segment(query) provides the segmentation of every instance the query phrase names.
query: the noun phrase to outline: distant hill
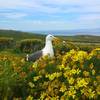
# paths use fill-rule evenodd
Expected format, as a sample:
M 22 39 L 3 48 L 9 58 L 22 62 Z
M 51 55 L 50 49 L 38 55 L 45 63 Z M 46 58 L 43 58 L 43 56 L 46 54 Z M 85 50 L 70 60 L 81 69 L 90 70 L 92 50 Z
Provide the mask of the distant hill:
M 15 40 L 19 40 L 33 38 L 37 38 L 44 39 L 45 37 L 45 35 L 41 34 L 38 33 L 38 34 L 30 32 L 24 32 L 12 30 L 0 30 L 0 37 L 11 37 L 15 39 Z M 72 36 L 57 36 L 63 39 L 64 40 L 69 40 L 75 42 L 80 42 L 93 43 L 100 43 L 100 36 L 86 35 L 76 35 Z
M 97 28 L 93 29 L 81 29 L 67 30 L 51 30 L 37 31 L 32 31 L 30 32 L 41 34 L 39 33 L 43 34 L 41 33 L 46 34 L 51 33 L 55 35 L 60 35 L 67 36 L 80 35 L 93 35 L 100 36 L 100 28 Z
M 38 35 L 34 33 L 26 32 L 17 31 L 13 30 L 0 30 L 0 37 L 11 37 L 15 39 L 16 40 L 26 39 L 31 38 L 44 38 L 44 35 Z

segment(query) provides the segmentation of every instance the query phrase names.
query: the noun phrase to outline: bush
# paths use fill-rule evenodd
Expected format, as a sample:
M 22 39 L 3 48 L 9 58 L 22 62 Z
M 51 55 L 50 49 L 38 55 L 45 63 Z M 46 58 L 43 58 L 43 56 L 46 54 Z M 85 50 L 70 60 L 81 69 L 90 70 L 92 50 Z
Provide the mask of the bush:
M 33 76 L 32 68 L 31 67 L 32 63 L 26 62 L 23 60 L 25 59 L 16 55 L 10 54 L 7 53 L 9 52 L 2 54 L 0 54 L 0 100 L 13 100 L 13 98 L 21 98 L 19 97 L 23 98 L 27 97 L 28 93 L 27 88 L 27 84 L 30 79 L 31 81 L 31 79 Z
M 94 50 L 90 53 L 84 52 L 86 51 L 81 51 L 71 50 L 64 55 L 62 56 L 60 55 L 55 58 L 51 59 L 47 57 L 42 58 L 33 64 L 33 67 L 35 72 L 35 76 L 33 77 L 33 81 L 32 81 L 28 83 L 30 88 L 30 95 L 26 98 L 29 100 L 35 99 L 46 100 L 78 100 L 83 99 L 81 100 L 94 99 L 99 99 L 100 93 L 100 72 L 99 68 L 100 62 L 96 65 L 100 59 L 100 48 Z M 94 60 L 95 59 L 97 60 Z
M 54 49 L 56 53 L 65 54 L 65 53 L 70 51 L 72 49 L 78 50 L 79 49 L 78 46 L 77 47 L 74 43 L 67 41 L 64 42 L 66 43 L 61 42 L 55 45 L 54 48 Z
M 96 46 L 90 45 L 79 45 L 79 49 L 84 51 L 91 52 L 94 48 L 95 50 Z
M 20 43 L 20 46 L 19 47 L 21 51 L 27 53 L 31 53 L 41 49 L 43 46 L 43 42 L 39 39 L 24 39 L 26 40 L 22 40 Z
M 0 49 L 3 50 L 1 49 L 13 48 L 15 44 L 15 42 L 13 38 L 11 38 L 1 37 L 0 40 Z

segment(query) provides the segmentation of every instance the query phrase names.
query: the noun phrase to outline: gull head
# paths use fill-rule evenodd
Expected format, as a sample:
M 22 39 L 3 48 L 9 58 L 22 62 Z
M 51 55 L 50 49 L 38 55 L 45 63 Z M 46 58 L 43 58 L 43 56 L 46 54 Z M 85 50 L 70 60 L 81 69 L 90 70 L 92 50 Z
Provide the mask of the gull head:
M 46 40 L 49 41 L 54 41 L 52 40 L 56 38 L 52 35 L 50 34 L 46 36 Z
M 50 34 L 46 36 L 46 41 L 53 41 L 54 44 L 57 44 L 61 42 L 61 39 Z

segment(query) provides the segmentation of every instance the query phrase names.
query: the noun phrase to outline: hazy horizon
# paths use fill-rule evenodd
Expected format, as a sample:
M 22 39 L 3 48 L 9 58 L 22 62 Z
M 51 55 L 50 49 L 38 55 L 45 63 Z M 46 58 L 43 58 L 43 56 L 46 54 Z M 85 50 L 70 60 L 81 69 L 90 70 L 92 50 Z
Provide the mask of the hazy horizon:
M 38 35 L 38 34 L 42 34 L 46 35 L 49 34 L 56 35 L 69 36 L 82 35 L 87 35 L 100 36 L 100 28 L 96 29 L 83 29 L 69 30 L 33 30 L 25 31 L 19 30 L 5 29 L 0 29 L 0 30 L 4 30 L 7 31 L 5 30 L 18 31 L 23 32 L 34 33 Z

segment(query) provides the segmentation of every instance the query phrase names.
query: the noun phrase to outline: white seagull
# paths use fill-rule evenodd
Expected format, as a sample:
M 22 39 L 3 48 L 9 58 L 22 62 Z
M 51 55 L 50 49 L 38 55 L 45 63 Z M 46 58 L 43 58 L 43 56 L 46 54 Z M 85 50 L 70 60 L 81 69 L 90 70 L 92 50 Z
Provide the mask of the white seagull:
M 41 57 L 44 56 L 48 55 L 50 58 L 54 57 L 54 52 L 52 43 L 53 39 L 57 39 L 57 38 L 50 34 L 46 36 L 46 38 L 45 47 L 43 49 L 31 54 L 26 56 L 26 61 L 35 61 Z

